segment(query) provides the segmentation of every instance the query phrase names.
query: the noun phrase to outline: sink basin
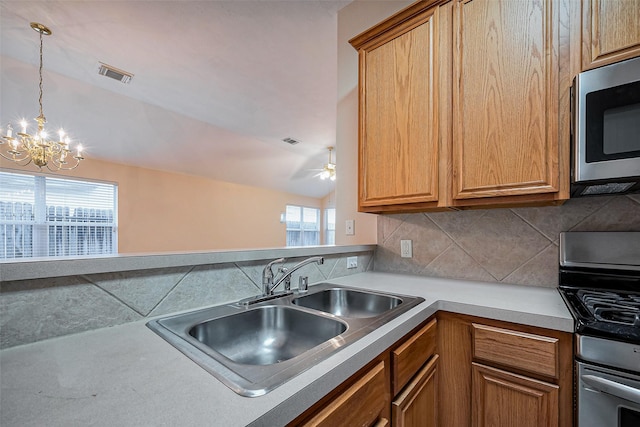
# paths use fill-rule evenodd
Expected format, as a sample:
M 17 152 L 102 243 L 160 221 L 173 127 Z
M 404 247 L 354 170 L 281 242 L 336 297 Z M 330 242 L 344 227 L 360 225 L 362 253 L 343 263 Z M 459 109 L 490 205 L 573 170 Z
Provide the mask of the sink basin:
M 400 295 L 394 295 L 351 288 L 328 283 L 311 286 L 306 294 L 297 293 L 271 296 L 267 298 L 211 307 L 152 320 L 146 324 L 152 330 L 235 392 L 243 396 L 252 397 L 262 395 L 317 364 L 341 349 L 349 345 L 422 302 L 422 298 Z
M 270 365 L 290 359 L 310 349 L 343 333 L 348 328 L 342 322 L 285 306 L 268 306 L 196 324 L 189 331 L 189 335 L 236 363 L 252 365 Z
M 393 296 L 357 290 L 342 288 L 332 288 L 293 299 L 293 304 L 329 313 L 337 316 L 361 318 L 374 317 L 393 309 L 402 303 L 402 299 Z

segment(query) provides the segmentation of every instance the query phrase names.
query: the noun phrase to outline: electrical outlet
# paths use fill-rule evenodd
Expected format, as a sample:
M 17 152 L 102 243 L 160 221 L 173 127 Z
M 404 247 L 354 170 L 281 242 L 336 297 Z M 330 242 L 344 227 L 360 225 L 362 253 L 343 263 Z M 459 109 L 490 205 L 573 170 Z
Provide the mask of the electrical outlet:
M 354 257 L 347 257 L 347 269 L 350 269 L 357 268 L 357 256 L 352 256 Z
M 400 241 L 401 245 L 401 257 L 406 258 L 412 258 L 412 240 L 402 240 Z
M 346 220 L 346 235 L 354 235 L 355 233 L 355 220 Z

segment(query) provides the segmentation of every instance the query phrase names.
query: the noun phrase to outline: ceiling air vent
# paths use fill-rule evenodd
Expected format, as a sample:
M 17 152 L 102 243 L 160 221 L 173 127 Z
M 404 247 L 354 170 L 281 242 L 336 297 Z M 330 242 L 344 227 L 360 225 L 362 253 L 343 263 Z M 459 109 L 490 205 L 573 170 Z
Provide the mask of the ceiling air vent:
M 130 73 L 100 62 L 98 73 L 101 75 L 117 80 L 123 83 L 129 83 L 134 75 Z
M 294 139 L 292 138 L 288 137 L 281 140 L 291 145 L 294 145 L 299 143 L 300 141 Z

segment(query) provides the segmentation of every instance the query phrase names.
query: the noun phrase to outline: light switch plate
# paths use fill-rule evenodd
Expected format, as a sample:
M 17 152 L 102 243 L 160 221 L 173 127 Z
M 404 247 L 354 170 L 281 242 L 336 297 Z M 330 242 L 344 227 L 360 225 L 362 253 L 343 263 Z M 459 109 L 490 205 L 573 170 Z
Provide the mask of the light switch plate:
M 350 269 L 357 268 L 357 256 L 352 256 L 354 257 L 347 257 L 347 269 Z
M 345 229 L 346 235 L 354 235 L 355 233 L 355 220 L 351 220 L 346 220 L 346 231 Z
M 412 240 L 402 240 L 400 241 L 401 245 L 401 257 L 406 258 L 412 258 Z

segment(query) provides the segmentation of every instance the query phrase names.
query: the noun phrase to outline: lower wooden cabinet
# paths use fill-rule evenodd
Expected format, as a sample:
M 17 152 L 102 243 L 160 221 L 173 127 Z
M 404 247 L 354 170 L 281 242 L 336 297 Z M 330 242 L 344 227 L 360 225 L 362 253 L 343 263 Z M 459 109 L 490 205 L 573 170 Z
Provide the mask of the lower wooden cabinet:
M 389 390 L 388 378 L 385 372 L 385 361 L 381 360 L 366 372 L 354 383 L 332 400 L 322 409 L 301 425 L 308 426 L 324 426 L 328 427 L 343 426 L 382 426 L 388 424 L 387 418 L 389 401 Z
M 437 335 L 437 320 L 430 319 L 400 340 L 380 355 L 368 366 L 356 374 L 294 421 L 288 426 L 298 426 L 365 427 L 400 426 L 437 426 L 437 397 L 438 387 L 437 378 L 438 357 L 436 353 Z
M 398 427 L 434 427 L 438 426 L 437 417 L 438 391 L 438 355 L 436 354 L 431 359 L 405 388 L 395 399 L 392 403 L 392 425 Z
M 558 426 L 558 401 L 559 387 L 556 385 L 482 365 L 477 363 L 473 363 L 472 374 L 472 427 L 547 427 Z
M 438 312 L 438 352 L 440 356 L 439 385 L 439 427 L 573 427 L 573 335 L 569 333 L 444 312 Z
M 469 427 L 571 427 L 573 423 L 573 338 L 571 333 L 562 332 L 440 311 L 436 315 L 399 340 L 365 367 L 295 420 L 289 425 L 320 426 Z

